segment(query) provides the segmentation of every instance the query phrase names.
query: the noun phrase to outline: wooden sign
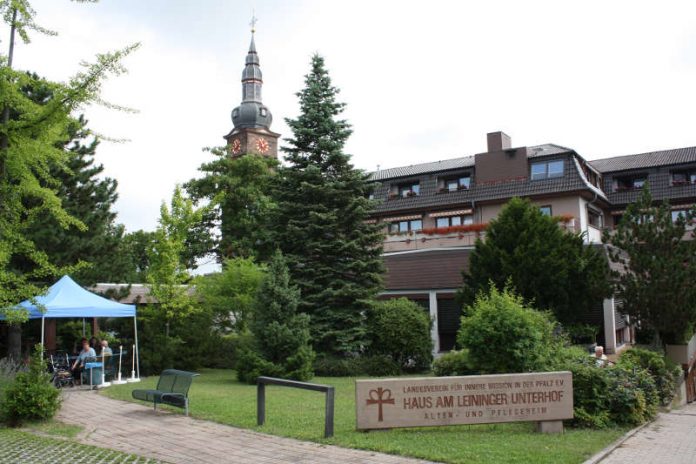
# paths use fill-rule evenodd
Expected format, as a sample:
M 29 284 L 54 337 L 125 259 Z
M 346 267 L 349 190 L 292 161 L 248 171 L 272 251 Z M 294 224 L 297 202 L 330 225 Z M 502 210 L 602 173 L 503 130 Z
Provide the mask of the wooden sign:
M 356 409 L 357 426 L 359 430 L 405 427 L 532 421 L 556 421 L 573 418 L 573 401 L 572 374 L 568 372 L 445 377 L 356 380 Z

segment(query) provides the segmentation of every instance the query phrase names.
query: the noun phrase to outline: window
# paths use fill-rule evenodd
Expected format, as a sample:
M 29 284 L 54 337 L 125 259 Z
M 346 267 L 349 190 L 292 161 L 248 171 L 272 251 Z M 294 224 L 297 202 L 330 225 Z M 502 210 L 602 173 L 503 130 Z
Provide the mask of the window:
M 673 210 L 671 213 L 672 218 L 672 222 L 676 223 L 678 218 L 681 217 L 685 222 L 687 219 L 687 210 Z
M 551 216 L 552 214 L 552 207 L 549 205 L 545 206 L 543 206 L 539 207 L 540 212 L 544 215 L 547 216 Z
M 671 181 L 672 181 L 671 185 L 674 186 L 685 185 L 696 184 L 696 170 L 687 171 L 689 170 L 684 170 L 682 171 L 676 171 L 672 172 L 672 177 Z
M 412 220 L 393 222 L 389 224 L 388 228 L 389 234 L 395 234 L 420 231 L 422 228 L 422 220 L 418 219 L 416 220 Z
M 441 217 L 436 219 L 436 228 L 444 228 L 453 226 L 468 225 L 473 224 L 473 215 L 465 215 L 461 216 Z
M 645 184 L 647 180 L 647 175 L 643 174 L 638 175 L 630 176 L 625 176 L 617 177 L 613 179 L 613 191 L 618 192 L 636 190 L 642 189 Z
M 531 168 L 531 180 L 537 180 L 560 177 L 563 177 L 564 164 L 563 160 L 556 160 L 552 161 L 532 163 Z
M 398 187 L 398 196 L 403 198 L 415 196 L 419 195 L 419 183 L 415 183 L 403 184 Z
M 469 175 L 463 175 L 455 178 L 445 179 L 445 187 L 441 190 L 451 192 L 459 190 L 465 190 L 470 188 L 471 179 Z
M 601 213 L 592 209 L 588 208 L 587 212 L 588 214 L 588 224 L 596 228 L 600 228 L 600 230 L 603 226 L 603 218 Z

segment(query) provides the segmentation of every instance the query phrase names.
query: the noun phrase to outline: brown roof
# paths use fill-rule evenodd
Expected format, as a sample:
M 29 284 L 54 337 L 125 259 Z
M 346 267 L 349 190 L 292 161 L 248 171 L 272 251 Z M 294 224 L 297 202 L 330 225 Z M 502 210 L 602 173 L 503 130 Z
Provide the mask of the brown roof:
M 589 164 L 602 173 L 635 169 L 640 169 L 679 164 L 690 163 L 696 162 L 696 147 L 681 148 L 651 152 L 639 154 L 620 156 L 590 161 Z
M 88 289 L 91 291 L 121 303 L 130 304 L 153 304 L 158 302 L 155 298 L 150 295 L 150 289 L 148 285 L 142 284 L 99 283 Z M 189 289 L 189 295 L 191 295 L 196 291 L 192 285 Z

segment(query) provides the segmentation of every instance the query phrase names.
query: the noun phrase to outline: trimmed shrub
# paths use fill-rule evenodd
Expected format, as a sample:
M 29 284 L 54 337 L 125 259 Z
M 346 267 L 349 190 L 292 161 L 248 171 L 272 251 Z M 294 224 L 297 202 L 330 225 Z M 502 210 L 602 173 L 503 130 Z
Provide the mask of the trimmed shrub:
M 360 364 L 360 358 L 341 358 L 332 356 L 320 355 L 315 360 L 313 366 L 315 374 L 320 376 L 335 377 L 354 377 L 363 374 L 362 367 Z
M 458 345 L 468 349 L 469 365 L 472 369 L 481 373 L 509 373 L 539 371 L 547 370 L 551 362 L 551 355 L 562 343 L 553 335 L 555 324 L 549 314 L 535 310 L 525 305 L 521 297 L 516 296 L 508 287 L 500 292 L 492 284 L 488 294 L 478 294 L 474 304 L 466 309 L 467 316 L 463 316 L 457 339 Z
M 421 306 L 405 298 L 400 298 L 376 302 L 368 313 L 367 322 L 368 335 L 371 342 L 368 352 L 373 356 L 389 357 L 399 370 L 407 372 L 423 371 L 429 368 L 432 360 L 432 350 L 433 346 L 430 334 L 431 322 L 428 315 Z M 365 361 L 371 364 L 374 361 Z
M 18 373 L 13 381 L 4 391 L 2 401 L 0 401 L 0 417 L 11 426 L 18 426 L 27 421 L 48 420 L 54 416 L 60 406 L 59 391 L 51 385 L 46 362 L 42 357 L 42 346 L 37 344 L 31 357 L 28 371 Z
M 682 376 L 682 369 L 671 361 L 667 359 L 659 353 L 644 349 L 636 348 L 632 348 L 622 353 L 617 364 L 628 369 L 636 367 L 646 370 L 651 375 L 657 389 L 660 405 L 665 406 L 669 405 L 675 396 L 678 379 Z
M 436 376 L 451 376 L 474 375 L 479 373 L 470 368 L 469 361 L 468 350 L 464 349 L 458 351 L 454 350 L 444 354 L 433 362 L 433 371 Z

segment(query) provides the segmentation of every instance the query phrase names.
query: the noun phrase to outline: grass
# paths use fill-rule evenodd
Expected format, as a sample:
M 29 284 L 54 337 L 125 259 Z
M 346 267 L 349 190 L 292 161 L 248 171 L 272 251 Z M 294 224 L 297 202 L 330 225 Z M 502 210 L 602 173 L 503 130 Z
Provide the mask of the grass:
M 237 382 L 233 370 L 200 370 L 202 375 L 194 380 L 190 393 L 191 403 L 190 410 L 193 417 L 254 430 L 266 433 L 352 448 L 357 448 L 451 463 L 518 463 L 525 462 L 557 464 L 562 463 L 580 463 L 624 434 L 627 429 L 619 428 L 605 430 L 567 429 L 563 435 L 545 435 L 535 433 L 533 423 L 519 423 L 402 429 L 367 432 L 355 431 L 354 378 L 314 378 L 313 382 L 336 386 L 335 413 L 335 437 L 323 439 L 324 395 L 320 393 L 274 386 L 266 386 L 266 424 L 262 427 L 256 427 L 256 387 Z M 158 377 L 150 377 L 139 383 L 110 387 L 100 392 L 112 398 L 131 401 L 131 390 L 138 388 L 155 388 Z
M 28 423 L 23 425 L 22 429 L 41 435 L 51 436 L 70 439 L 75 438 L 83 429 L 83 427 L 76 425 L 71 425 L 52 420 L 45 422 Z

